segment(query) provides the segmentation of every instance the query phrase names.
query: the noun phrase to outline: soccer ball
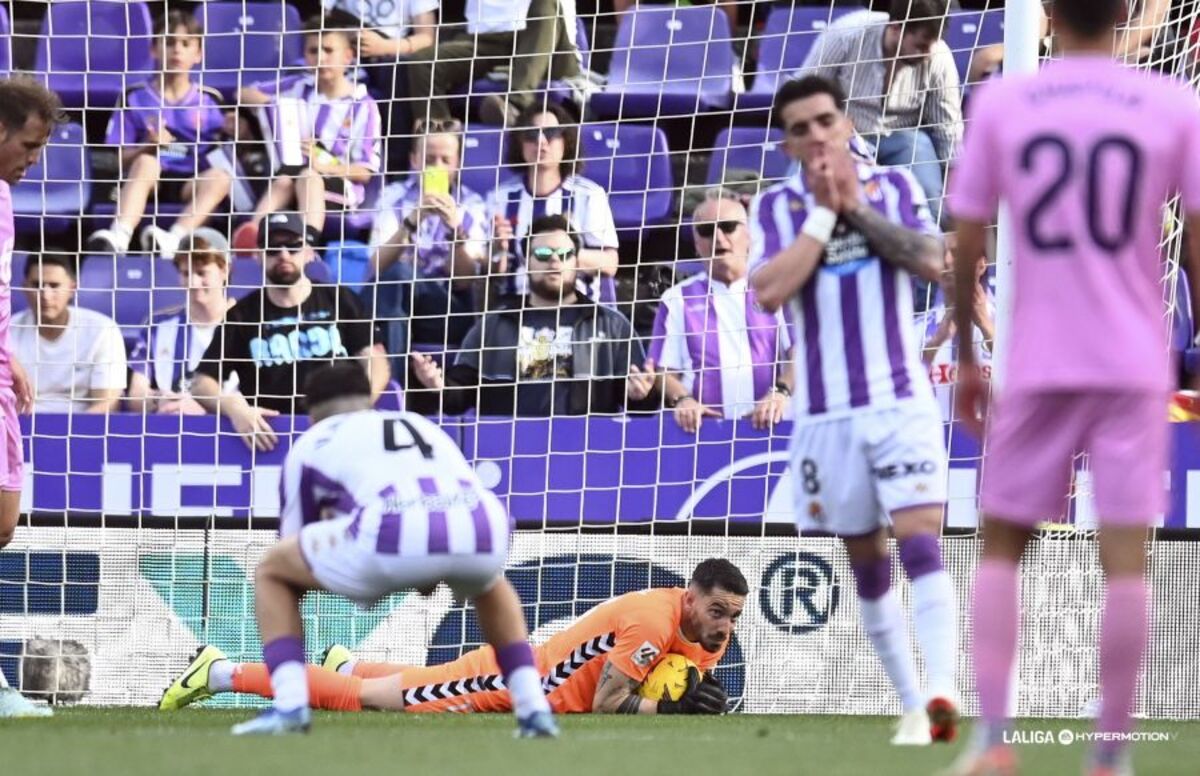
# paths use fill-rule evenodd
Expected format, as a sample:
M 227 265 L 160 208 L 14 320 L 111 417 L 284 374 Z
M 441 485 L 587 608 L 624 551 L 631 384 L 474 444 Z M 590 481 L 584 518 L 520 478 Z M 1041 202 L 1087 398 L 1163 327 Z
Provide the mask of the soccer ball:
M 697 665 L 682 654 L 669 653 L 662 658 L 645 679 L 638 691 L 641 697 L 655 701 L 662 700 L 665 692 L 667 698 L 673 701 L 678 701 L 687 688 L 688 669 Z

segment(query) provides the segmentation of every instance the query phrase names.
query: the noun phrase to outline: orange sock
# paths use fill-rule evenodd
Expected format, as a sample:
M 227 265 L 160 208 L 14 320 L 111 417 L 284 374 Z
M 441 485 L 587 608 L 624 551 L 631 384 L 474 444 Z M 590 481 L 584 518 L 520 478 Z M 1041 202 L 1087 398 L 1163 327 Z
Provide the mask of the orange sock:
M 314 708 L 345 711 L 360 711 L 362 707 L 360 698 L 362 679 L 356 676 L 345 676 L 317 666 L 306 666 L 309 689 L 310 703 Z M 266 698 L 273 697 L 270 675 L 264 663 L 243 663 L 235 668 L 233 676 L 233 688 L 235 692 L 254 694 Z
M 352 671 L 353 676 L 365 679 L 369 679 L 397 675 L 408 669 L 410 666 L 400 664 L 382 663 L 376 663 L 359 661 L 354 664 Z

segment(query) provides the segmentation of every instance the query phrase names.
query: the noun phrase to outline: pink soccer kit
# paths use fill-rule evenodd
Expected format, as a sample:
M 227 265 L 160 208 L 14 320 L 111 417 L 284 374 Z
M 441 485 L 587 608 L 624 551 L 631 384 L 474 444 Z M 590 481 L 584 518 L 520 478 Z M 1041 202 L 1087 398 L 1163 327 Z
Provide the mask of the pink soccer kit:
M 11 366 L 12 353 L 9 333 L 11 320 L 11 293 L 12 265 L 15 231 L 10 188 L 6 182 L 0 180 L 0 424 L 3 430 L 3 441 L 0 445 L 0 490 L 18 491 L 22 488 L 23 476 L 23 462 L 21 434 L 17 417 Z
M 1096 474 L 1096 507 L 1102 521 L 1145 521 L 1163 510 L 1166 437 L 1165 401 L 1171 382 L 1162 289 L 1163 264 L 1159 249 L 1164 201 L 1181 191 L 1187 212 L 1200 213 L 1200 106 L 1192 93 L 1166 78 L 1130 70 L 1105 57 L 1084 56 L 1050 63 L 1036 76 L 1006 78 L 982 89 L 974 96 L 963 154 L 952 175 L 948 203 L 955 217 L 975 221 L 992 221 L 1001 200 L 1010 207 L 1015 241 L 1015 278 L 1011 322 L 1001 359 L 1004 383 L 992 411 L 981 497 L 985 513 L 1028 524 L 1060 514 L 1066 503 L 1072 456 L 1088 451 Z

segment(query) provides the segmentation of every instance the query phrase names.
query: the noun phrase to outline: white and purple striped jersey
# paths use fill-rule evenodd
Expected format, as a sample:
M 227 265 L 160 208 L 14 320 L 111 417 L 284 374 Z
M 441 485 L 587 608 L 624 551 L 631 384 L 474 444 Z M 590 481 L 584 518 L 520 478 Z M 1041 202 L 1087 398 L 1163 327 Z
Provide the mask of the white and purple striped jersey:
M 328 98 L 319 92 L 315 77 L 311 74 L 303 74 L 257 83 L 253 85 L 265 94 L 296 99 L 306 104 L 308 126 L 303 128 L 303 136 L 318 142 L 324 150 L 341 162 L 363 165 L 374 173 L 382 168 L 382 121 L 377 102 L 368 92 L 365 84 L 355 84 L 353 92 L 346 97 Z M 358 207 L 365 198 L 365 184 L 350 183 L 352 196 L 351 207 Z M 272 126 L 276 125 L 273 105 L 267 112 Z M 268 152 L 278 154 L 274 143 L 267 143 Z M 272 160 L 278 167 L 278 159 Z
M 402 556 L 491 553 L 493 547 L 506 546 L 510 522 L 495 496 L 484 487 L 454 441 L 433 423 L 418 414 L 369 410 L 332 416 L 314 425 L 294 444 L 286 457 L 280 483 L 281 508 L 280 537 L 296 536 L 304 526 L 322 520 L 352 516 L 347 537 L 383 555 Z
M 794 406 L 796 418 L 845 414 L 858 410 L 883 408 L 909 398 L 933 399 L 929 378 L 920 358 L 920 345 L 913 329 L 912 283 L 909 273 L 877 256 L 863 234 L 840 222 L 816 270 L 794 300 L 796 367 Z M 797 239 L 809 211 L 816 205 L 801 172 L 759 194 L 751 206 L 751 273 Z M 906 169 L 858 164 L 863 192 L 870 205 L 893 221 L 928 234 L 941 236 L 924 194 L 914 177 Z

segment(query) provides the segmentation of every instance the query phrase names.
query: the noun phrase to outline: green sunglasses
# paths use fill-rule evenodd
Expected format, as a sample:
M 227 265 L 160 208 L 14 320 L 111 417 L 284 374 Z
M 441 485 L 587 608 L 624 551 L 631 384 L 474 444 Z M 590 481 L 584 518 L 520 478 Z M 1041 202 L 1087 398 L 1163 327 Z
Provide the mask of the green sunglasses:
M 548 262 L 556 256 L 563 262 L 567 262 L 573 260 L 577 254 L 573 247 L 553 248 L 543 246 L 534 248 L 531 253 L 531 257 L 543 262 Z

